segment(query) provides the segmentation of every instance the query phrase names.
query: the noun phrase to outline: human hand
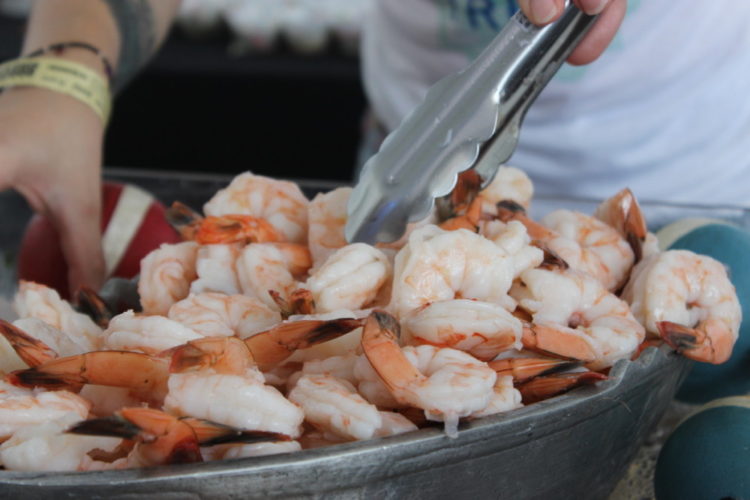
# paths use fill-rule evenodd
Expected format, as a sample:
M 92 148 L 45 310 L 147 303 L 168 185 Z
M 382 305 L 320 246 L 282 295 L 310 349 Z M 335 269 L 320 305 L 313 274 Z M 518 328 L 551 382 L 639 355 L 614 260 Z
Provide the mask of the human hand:
M 577 65 L 587 64 L 597 59 L 613 39 L 625 15 L 628 0 L 574 0 L 575 4 L 586 13 L 590 15 L 601 14 L 596 22 L 569 57 L 567 61 L 572 64 Z M 531 22 L 538 25 L 545 25 L 557 19 L 563 11 L 565 0 L 517 0 L 521 9 Z
M 104 263 L 101 246 L 100 220 L 101 192 L 100 184 L 102 147 L 104 128 L 102 121 L 87 105 L 68 96 L 40 88 L 11 88 L 0 94 L 0 190 L 12 188 L 20 192 L 36 212 L 48 217 L 57 230 L 68 267 L 68 280 L 72 293 L 84 284 L 98 290 L 104 278 Z

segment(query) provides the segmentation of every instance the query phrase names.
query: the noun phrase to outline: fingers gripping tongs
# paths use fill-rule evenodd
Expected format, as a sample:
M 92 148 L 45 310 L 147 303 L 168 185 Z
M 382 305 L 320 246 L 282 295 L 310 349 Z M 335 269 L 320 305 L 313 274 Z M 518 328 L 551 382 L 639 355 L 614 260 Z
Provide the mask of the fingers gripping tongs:
M 485 187 L 492 180 L 500 165 L 509 159 L 516 146 L 521 122 L 529 106 L 553 76 L 591 26 L 596 16 L 588 16 L 567 0 L 565 10 L 556 22 L 541 28 L 534 25 L 520 12 L 516 13 L 488 47 L 463 71 L 445 78 L 431 88 L 422 102 L 383 143 L 378 153 L 368 160 L 348 203 L 348 219 L 345 230 L 347 240 L 370 243 L 395 241 L 403 235 L 407 223 L 421 220 L 429 215 L 437 198 L 450 194 L 455 185 L 459 173 L 474 167 Z

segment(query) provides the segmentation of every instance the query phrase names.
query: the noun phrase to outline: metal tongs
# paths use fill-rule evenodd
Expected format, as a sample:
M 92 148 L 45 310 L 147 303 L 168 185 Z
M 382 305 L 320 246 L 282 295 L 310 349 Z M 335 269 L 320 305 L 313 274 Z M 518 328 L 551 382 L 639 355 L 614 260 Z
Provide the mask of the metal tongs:
M 483 187 L 492 181 L 500 165 L 507 161 L 515 149 L 522 120 L 529 107 L 592 25 L 596 17 L 583 13 L 568 0 L 564 12 L 556 22 L 541 28 L 532 24 L 521 11 L 517 12 L 492 42 L 467 68 L 440 81 L 430 89 L 422 103 L 384 141 L 378 153 L 368 160 L 348 203 L 348 219 L 345 230 L 347 240 L 370 243 L 395 241 L 405 233 L 407 223 L 422 220 L 430 214 L 437 198 L 448 195 L 456 185 L 458 174 L 472 168 L 480 175 Z

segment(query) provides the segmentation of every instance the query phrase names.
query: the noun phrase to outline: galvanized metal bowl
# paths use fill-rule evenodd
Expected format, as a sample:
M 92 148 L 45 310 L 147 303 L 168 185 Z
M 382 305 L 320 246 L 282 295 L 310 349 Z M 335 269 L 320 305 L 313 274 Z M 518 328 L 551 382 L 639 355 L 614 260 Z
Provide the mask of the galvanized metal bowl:
M 69 473 L 31 473 L 0 471 L 0 491 L 4 497 L 58 498 L 62 496 L 120 498 L 330 498 L 607 498 L 647 435 L 664 412 L 692 363 L 664 348 L 648 348 L 637 361 L 622 360 L 613 367 L 608 380 L 509 413 L 487 417 L 460 425 L 457 439 L 447 438 L 439 428 L 429 428 L 397 436 L 287 454 L 185 465 L 116 471 Z M 121 171 L 109 173 L 111 178 L 140 184 L 168 203 L 177 198 L 197 207 L 228 181 L 226 177 L 178 176 L 171 174 L 137 174 Z M 664 222 L 692 215 L 721 217 L 746 224 L 749 215 L 742 209 L 706 209 L 643 203 L 647 213 Z M 563 206 L 591 212 L 594 202 L 569 200 L 543 200 L 536 204 L 539 213 Z M 0 195 L 1 213 L 20 213 L 5 211 L 19 200 Z M 309 194 L 331 187 L 309 182 L 303 184 Z

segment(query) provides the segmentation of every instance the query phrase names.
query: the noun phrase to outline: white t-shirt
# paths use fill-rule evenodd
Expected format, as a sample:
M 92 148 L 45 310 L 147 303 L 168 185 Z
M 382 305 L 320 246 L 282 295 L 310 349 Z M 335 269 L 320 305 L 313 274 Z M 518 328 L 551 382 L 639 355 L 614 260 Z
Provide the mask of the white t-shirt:
M 525 170 L 532 177 L 537 193 L 603 198 L 628 185 L 641 200 L 677 201 L 703 205 L 736 204 L 750 206 L 750 0 L 630 0 L 628 14 L 613 43 L 597 61 L 584 67 L 564 66 L 531 107 L 522 126 L 518 149 L 509 162 Z M 495 35 L 517 8 L 512 0 L 376 0 L 365 24 L 362 55 L 365 87 L 376 117 L 389 129 L 395 128 L 409 111 L 421 101 L 427 89 L 444 76 L 464 68 Z

